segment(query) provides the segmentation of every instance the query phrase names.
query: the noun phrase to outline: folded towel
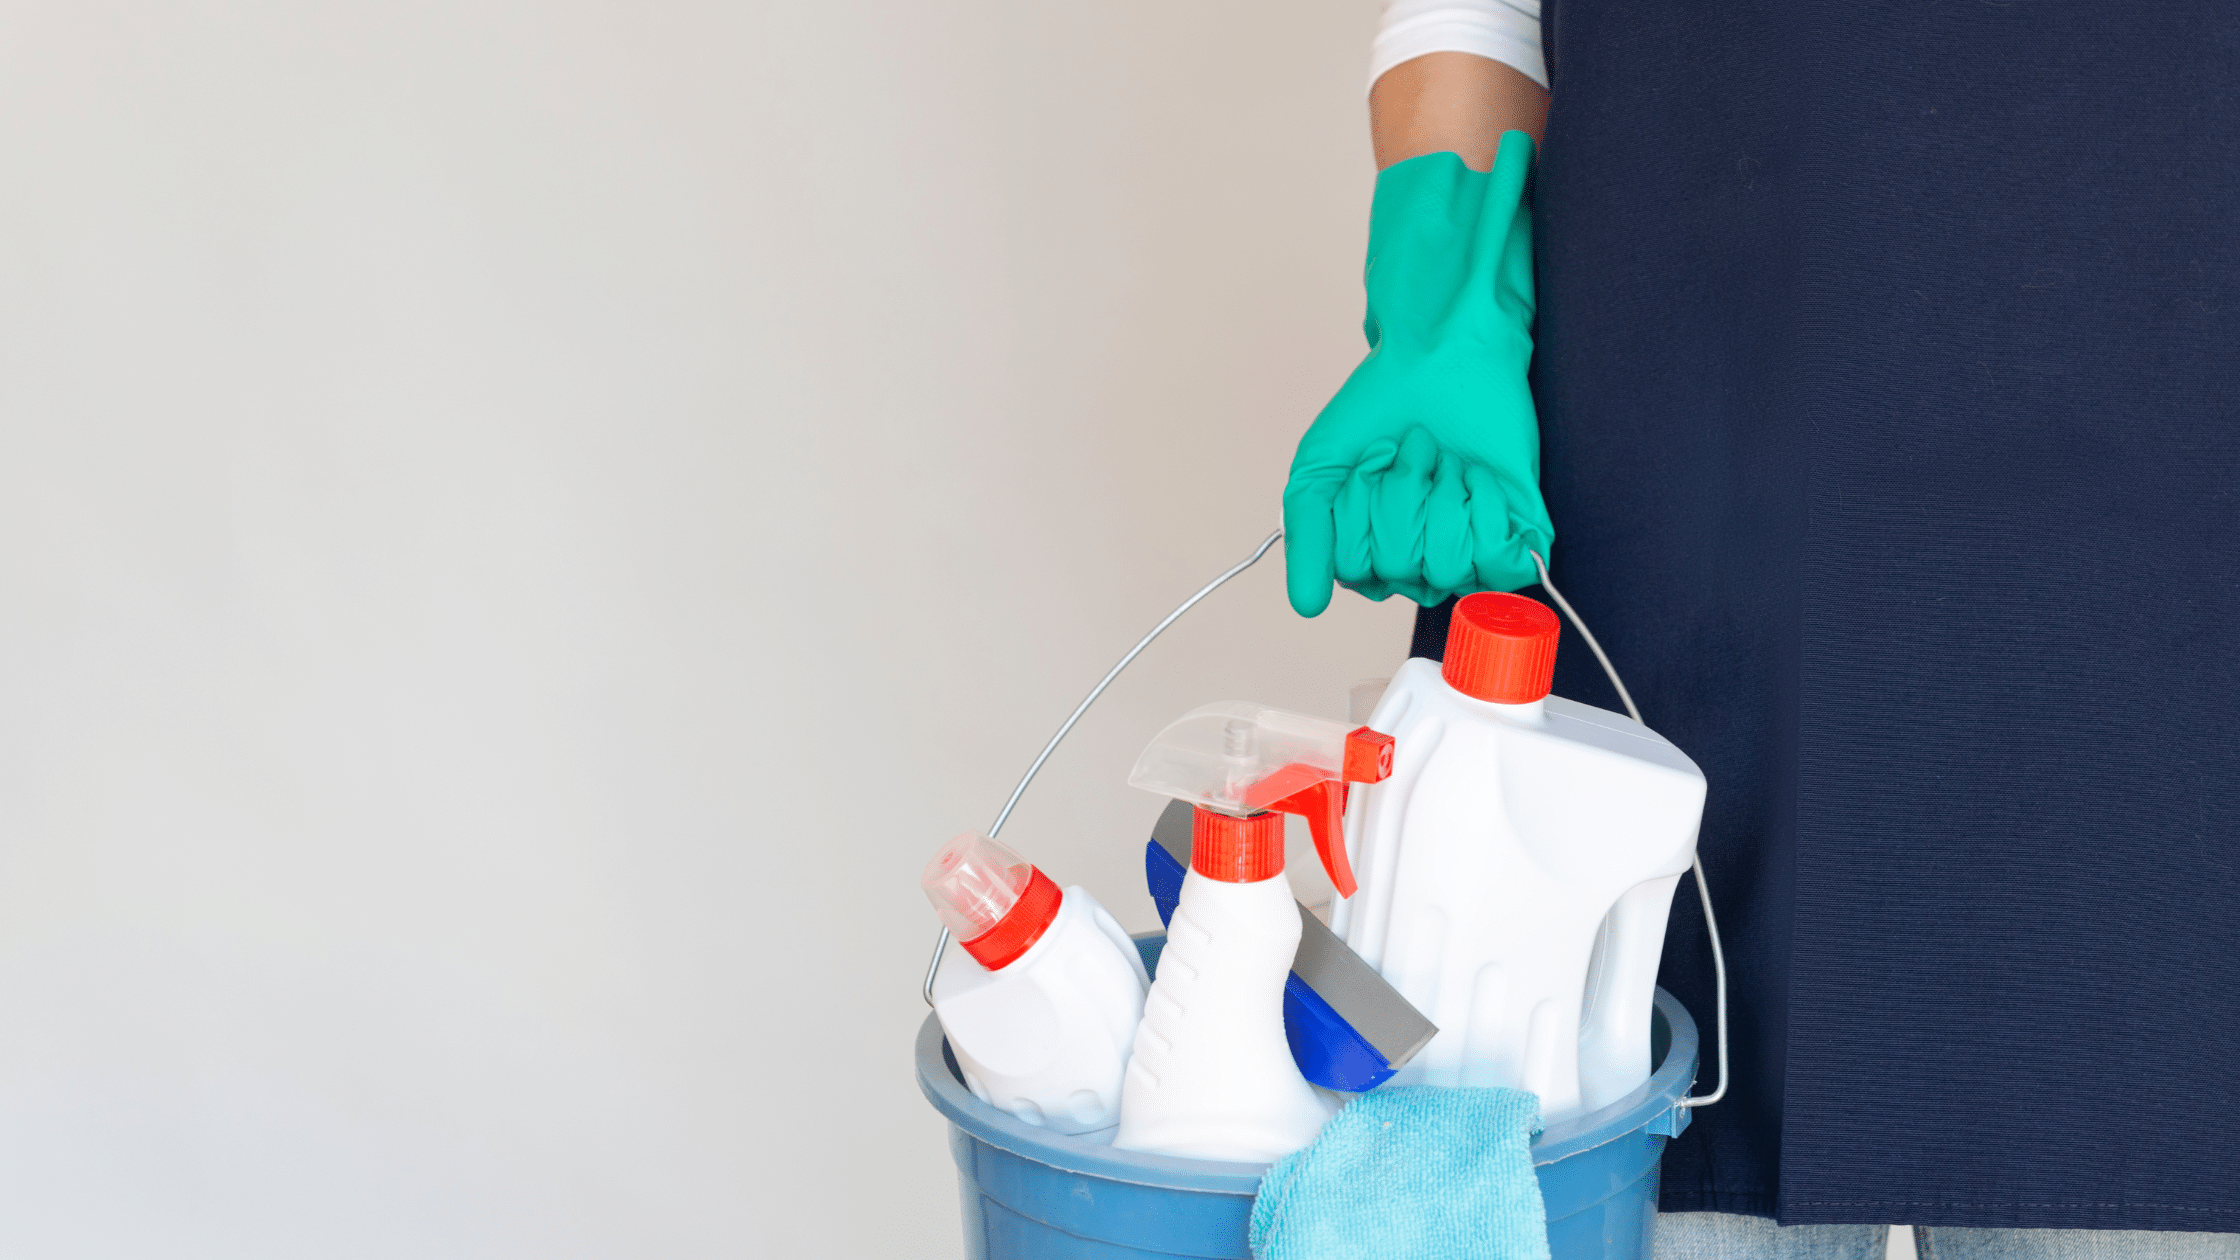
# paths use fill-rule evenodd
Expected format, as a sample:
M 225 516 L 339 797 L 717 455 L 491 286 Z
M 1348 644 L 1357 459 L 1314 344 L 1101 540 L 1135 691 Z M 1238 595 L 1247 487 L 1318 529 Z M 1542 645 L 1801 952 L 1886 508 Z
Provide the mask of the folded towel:
M 1509 1089 L 1387 1086 L 1355 1098 L 1307 1147 L 1273 1164 L 1260 1185 L 1249 1226 L 1252 1254 L 1260 1260 L 1406 1260 L 1459 1257 L 1475 1260 L 1549 1260 L 1545 1212 L 1528 1144 L 1539 1128 L 1536 1095 Z

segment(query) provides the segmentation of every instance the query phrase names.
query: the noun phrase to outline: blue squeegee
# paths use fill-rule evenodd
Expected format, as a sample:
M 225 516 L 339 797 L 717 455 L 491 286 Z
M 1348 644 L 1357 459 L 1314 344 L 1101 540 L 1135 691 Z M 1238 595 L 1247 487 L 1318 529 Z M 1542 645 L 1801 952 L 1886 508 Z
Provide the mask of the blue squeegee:
M 1300 1071 L 1309 1082 L 1334 1090 L 1363 1093 L 1387 1080 L 1435 1035 L 1437 1028 L 1301 904 L 1301 937 L 1285 987 L 1283 1009 L 1286 1037 Z M 1172 801 L 1160 816 L 1146 850 L 1146 882 L 1163 924 L 1172 920 L 1191 853 L 1192 807 L 1187 801 Z

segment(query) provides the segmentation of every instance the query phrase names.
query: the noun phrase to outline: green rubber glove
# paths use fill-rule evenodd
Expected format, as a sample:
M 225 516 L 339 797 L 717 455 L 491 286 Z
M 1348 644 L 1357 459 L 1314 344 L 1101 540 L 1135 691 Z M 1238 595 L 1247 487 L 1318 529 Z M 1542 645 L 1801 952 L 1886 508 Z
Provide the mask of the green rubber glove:
M 1368 355 L 1312 424 L 1297 448 L 1283 500 L 1289 599 L 1299 615 L 1314 617 L 1328 607 L 1333 579 L 1376 601 L 1400 593 L 1427 607 L 1477 589 L 1514 590 L 1538 580 L 1528 549 L 1547 556 L 1553 533 L 1539 489 L 1537 421 L 1527 378 L 1535 303 L 1528 185 L 1534 150 L 1530 136 L 1513 130 L 1504 136 L 1491 172 L 1473 172 L 1452 152 L 1416 157 L 1384 169 L 1375 186 L 1366 277 Z

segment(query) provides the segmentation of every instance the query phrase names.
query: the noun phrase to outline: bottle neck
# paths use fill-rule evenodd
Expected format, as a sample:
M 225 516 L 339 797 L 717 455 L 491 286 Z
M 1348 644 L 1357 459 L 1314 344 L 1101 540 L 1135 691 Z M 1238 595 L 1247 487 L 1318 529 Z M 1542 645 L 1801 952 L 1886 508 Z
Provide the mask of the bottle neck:
M 996 971 L 1007 967 L 1030 951 L 1057 917 L 1063 902 L 1063 891 L 1037 868 L 1033 868 L 1027 885 L 1010 911 L 986 932 L 972 939 L 959 942 L 961 947 L 987 970 Z
M 1543 726 L 1547 723 L 1546 696 L 1521 704 L 1510 704 L 1476 699 L 1458 691 L 1457 694 L 1470 704 L 1499 719 L 1520 725 L 1533 726 Z
M 1192 870 L 1211 880 L 1241 884 L 1260 883 L 1284 873 L 1284 815 L 1267 811 L 1240 818 L 1216 813 L 1201 806 L 1193 809 Z
M 1495 704 L 1490 706 L 1511 720 L 1532 725 L 1543 725 L 1546 720 L 1546 696 L 1521 704 Z

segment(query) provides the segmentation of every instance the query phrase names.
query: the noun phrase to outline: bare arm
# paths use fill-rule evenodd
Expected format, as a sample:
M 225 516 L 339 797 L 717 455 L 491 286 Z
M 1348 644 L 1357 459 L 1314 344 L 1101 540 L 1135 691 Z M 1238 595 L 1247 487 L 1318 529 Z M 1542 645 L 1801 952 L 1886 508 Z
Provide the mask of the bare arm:
M 1379 170 L 1409 158 L 1442 151 L 1454 151 L 1473 170 L 1488 171 L 1495 161 L 1501 135 L 1512 129 L 1529 133 L 1536 145 L 1542 141 L 1550 94 L 1524 74 L 1500 62 L 1465 52 L 1436 52 L 1407 61 L 1382 74 L 1370 93 L 1373 152 Z

